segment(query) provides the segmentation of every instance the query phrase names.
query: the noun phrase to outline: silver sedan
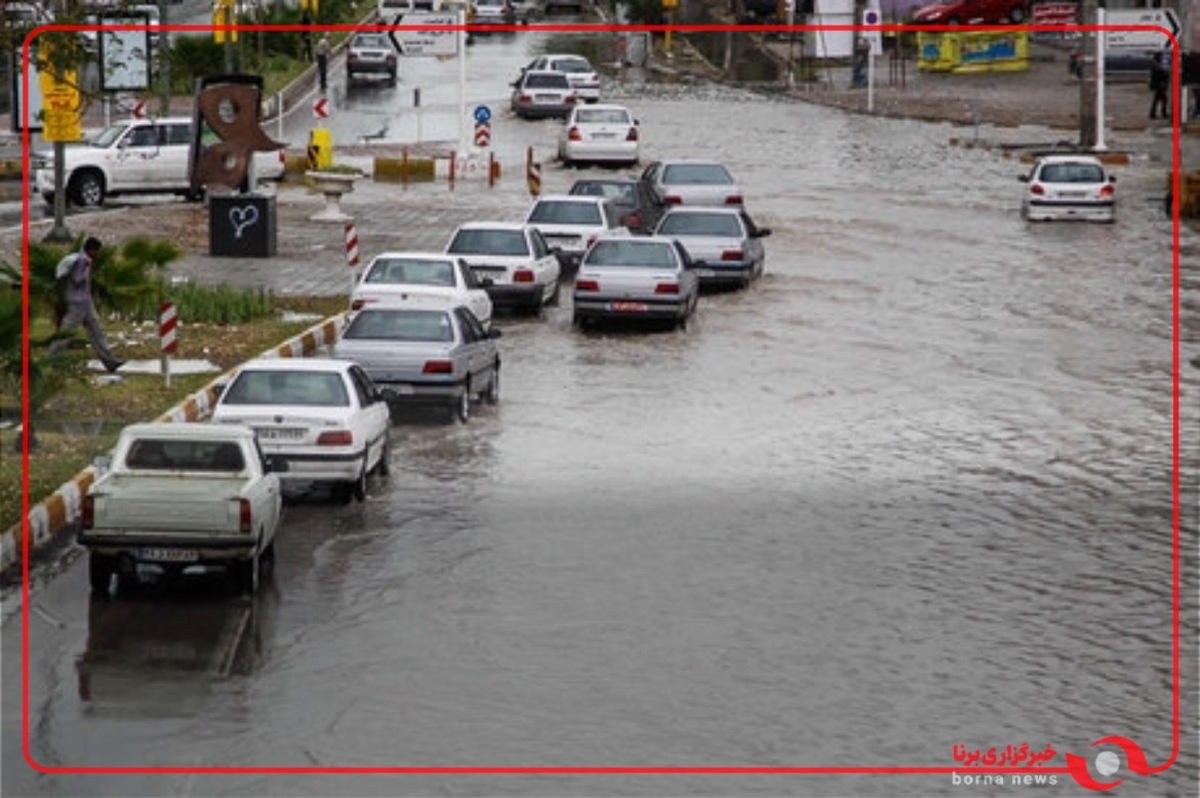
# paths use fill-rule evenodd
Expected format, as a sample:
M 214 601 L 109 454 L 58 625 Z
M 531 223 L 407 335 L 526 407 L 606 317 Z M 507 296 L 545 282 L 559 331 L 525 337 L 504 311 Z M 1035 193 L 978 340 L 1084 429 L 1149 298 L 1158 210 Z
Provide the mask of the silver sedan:
M 670 238 L 652 236 L 597 240 L 589 249 L 581 262 L 574 286 L 573 322 L 581 327 L 600 319 L 665 321 L 683 328 L 695 312 L 698 300 L 698 280 L 687 252 L 679 243 Z
M 407 405 L 447 406 L 452 414 L 465 424 L 469 419 L 473 402 L 482 400 L 494 405 L 499 399 L 501 362 L 495 339 L 501 335 L 499 329 L 486 330 L 465 305 L 447 309 L 419 309 L 408 306 L 391 306 L 383 302 L 364 307 L 344 330 L 334 349 L 334 357 L 353 361 L 360 365 L 378 387 L 395 415 L 399 407 Z
M 690 206 L 677 206 L 668 210 L 655 229 L 655 234 L 672 238 L 682 244 L 694 262 L 695 270 L 702 287 L 745 287 L 764 273 L 765 249 L 761 239 L 771 233 L 771 229 L 757 227 L 743 209 Z

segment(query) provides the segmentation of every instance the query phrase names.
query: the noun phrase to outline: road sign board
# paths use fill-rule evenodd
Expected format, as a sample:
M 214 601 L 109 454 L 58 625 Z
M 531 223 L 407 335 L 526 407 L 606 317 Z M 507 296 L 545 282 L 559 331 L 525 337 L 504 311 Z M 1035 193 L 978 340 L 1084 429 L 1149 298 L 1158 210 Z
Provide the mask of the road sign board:
M 321 119 L 326 118 L 330 115 L 327 107 L 328 103 L 328 99 L 323 97 L 316 100 L 313 105 L 313 111 L 314 117 Z
M 490 108 L 485 105 L 479 105 L 474 110 L 473 115 L 476 122 L 480 124 L 486 125 L 490 123 L 491 113 Z
M 431 30 L 430 28 L 453 26 L 460 24 L 457 14 L 432 12 L 419 12 L 415 11 L 398 14 L 392 19 L 391 25 L 422 26 L 421 28 L 408 30 L 389 30 L 388 34 L 395 48 L 406 56 L 450 56 L 458 53 L 459 30 Z

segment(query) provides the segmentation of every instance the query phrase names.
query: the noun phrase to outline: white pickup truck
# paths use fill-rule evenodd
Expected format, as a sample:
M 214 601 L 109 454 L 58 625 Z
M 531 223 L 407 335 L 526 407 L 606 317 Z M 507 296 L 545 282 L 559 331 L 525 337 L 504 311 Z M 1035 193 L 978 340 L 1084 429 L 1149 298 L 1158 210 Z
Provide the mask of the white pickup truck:
M 77 541 L 89 550 L 89 581 L 94 594 L 107 595 L 115 574 L 121 590 L 126 579 L 136 584 L 139 573 L 149 569 L 174 577 L 190 569 L 221 567 L 229 574 L 237 591 L 252 593 L 257 590 L 260 573 L 273 563 L 275 537 L 282 506 L 281 484 L 275 471 L 286 470 L 286 464 L 276 464 L 262 454 L 253 430 L 243 426 L 196 423 L 151 423 L 130 425 L 122 431 L 111 458 L 83 500 L 81 529 Z

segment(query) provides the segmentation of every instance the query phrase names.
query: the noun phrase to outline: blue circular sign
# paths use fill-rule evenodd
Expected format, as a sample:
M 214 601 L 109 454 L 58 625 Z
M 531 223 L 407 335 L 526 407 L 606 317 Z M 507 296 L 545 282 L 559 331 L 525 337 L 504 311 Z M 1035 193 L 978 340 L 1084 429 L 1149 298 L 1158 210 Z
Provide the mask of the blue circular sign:
M 490 109 L 485 105 L 479 105 L 474 110 L 474 118 L 477 123 L 484 124 L 488 124 L 491 117 Z

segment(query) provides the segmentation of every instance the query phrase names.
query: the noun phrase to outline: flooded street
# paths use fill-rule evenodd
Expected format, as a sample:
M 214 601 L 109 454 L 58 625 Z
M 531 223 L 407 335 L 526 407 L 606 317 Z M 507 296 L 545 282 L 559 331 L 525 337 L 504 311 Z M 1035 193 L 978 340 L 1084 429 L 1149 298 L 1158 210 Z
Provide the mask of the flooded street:
M 17 774 L 14 624 L 5 626 L 5 795 L 738 795 L 871 796 L 984 794 L 953 783 L 950 774 L 366 773 L 393 768 L 775 768 L 954 767 L 953 746 L 1054 748 L 1053 768 L 1110 734 L 1135 740 L 1153 767 L 1172 756 L 1173 292 L 1171 224 L 1160 207 L 1165 165 L 1141 159 L 1118 169 L 1121 202 L 1116 225 L 1026 224 L 1017 213 L 1022 164 L 996 150 L 948 144 L 973 130 L 853 115 L 716 86 L 644 87 L 628 81 L 605 98 L 631 106 L 642 123 L 645 162 L 671 154 L 722 159 L 738 178 L 754 221 L 769 228 L 766 277 L 746 292 L 707 295 L 687 332 L 576 331 L 568 297 L 543 320 L 503 319 L 504 398 L 463 425 L 418 422 L 395 427 L 391 478 L 373 483 L 365 506 L 296 502 L 286 507 L 274 582 L 251 603 L 215 595 L 134 596 L 128 603 L 149 617 L 108 632 L 88 600 L 81 560 L 36 597 L 48 616 L 32 618 L 33 758 L 54 768 L 235 768 L 227 774 Z M 1195 788 L 1196 369 L 1187 366 L 1196 333 L 1184 322 L 1180 395 L 1184 610 L 1183 752 L 1175 768 L 1151 778 L 1132 774 L 1115 795 L 1191 795 Z M 480 215 L 518 216 L 528 202 L 521 181 L 508 181 L 481 200 Z M 588 173 L 547 164 L 546 187 L 559 191 Z M 182 600 L 196 634 L 162 639 Z M 1196 276 L 1185 271 L 1179 286 L 1184 314 L 1196 309 Z M 1058 139 L 1061 131 L 1006 130 L 1009 141 Z M 1067 774 L 1037 794 L 1085 794 Z M 530 141 L 552 142 L 553 122 L 526 125 Z

